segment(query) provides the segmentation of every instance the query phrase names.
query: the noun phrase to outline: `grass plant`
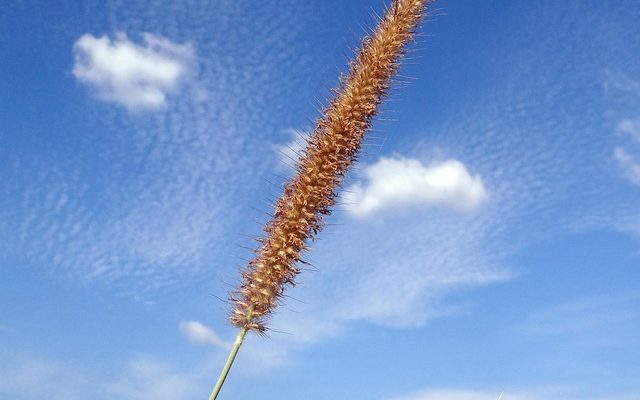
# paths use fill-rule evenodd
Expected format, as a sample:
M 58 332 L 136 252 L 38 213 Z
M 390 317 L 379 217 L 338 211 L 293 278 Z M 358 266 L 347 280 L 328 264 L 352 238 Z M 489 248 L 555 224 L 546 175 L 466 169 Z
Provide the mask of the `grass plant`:
M 299 264 L 305 262 L 300 258 L 307 249 L 308 243 L 322 228 L 324 216 L 330 214 L 345 174 L 356 159 L 364 139 L 381 102 L 389 90 L 392 79 L 406 50 L 407 44 L 411 42 L 431 0 L 393 0 L 371 34 L 363 39 L 362 45 L 355 58 L 350 64 L 348 73 L 341 77 L 341 85 L 334 90 L 335 96 L 318 120 L 298 163 L 293 178 L 285 185 L 283 194 L 276 202 L 272 219 L 266 223 L 259 247 L 255 251 L 255 256 L 241 273 L 242 279 L 240 286 L 229 295 L 233 306 L 230 317 L 230 323 L 240 329 L 219 378 L 210 396 L 210 400 L 216 399 L 247 333 L 251 331 L 262 333 L 267 329 L 268 318 L 274 311 L 287 288 L 294 285 L 296 276 L 300 273 Z

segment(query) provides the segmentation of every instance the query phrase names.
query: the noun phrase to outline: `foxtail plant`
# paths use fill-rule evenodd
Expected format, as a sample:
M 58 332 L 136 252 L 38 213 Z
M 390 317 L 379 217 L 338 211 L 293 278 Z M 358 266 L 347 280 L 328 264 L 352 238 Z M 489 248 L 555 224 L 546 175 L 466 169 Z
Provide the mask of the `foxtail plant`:
M 356 159 L 364 138 L 383 98 L 388 92 L 391 79 L 397 70 L 399 62 L 425 13 L 426 6 L 434 0 L 394 0 L 371 35 L 365 38 L 356 58 L 350 64 L 349 73 L 341 78 L 341 85 L 335 92 L 335 96 L 318 121 L 297 165 L 295 175 L 285 186 L 283 195 L 277 200 L 272 218 L 264 228 L 265 236 L 259 240 L 260 246 L 255 252 L 255 257 L 242 272 L 242 282 L 239 288 L 231 293 L 230 299 L 234 305 L 229 320 L 239 331 L 228 358 L 209 400 L 215 400 L 248 331 L 265 332 L 268 318 L 273 312 L 288 286 L 293 286 L 300 269 L 296 266 L 301 260 L 301 253 L 306 250 L 306 243 L 322 229 L 322 217 L 329 214 L 337 196 L 337 192 L 349 167 Z

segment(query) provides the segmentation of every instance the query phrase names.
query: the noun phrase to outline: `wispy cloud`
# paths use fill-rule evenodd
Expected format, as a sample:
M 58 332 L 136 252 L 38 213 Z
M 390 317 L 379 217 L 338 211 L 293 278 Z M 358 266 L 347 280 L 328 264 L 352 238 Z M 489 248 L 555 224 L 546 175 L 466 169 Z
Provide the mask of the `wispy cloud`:
M 92 365 L 81 366 L 76 364 L 47 360 L 36 357 L 23 357 L 6 357 L 0 364 L 0 397 L 26 399 L 45 398 L 55 400 L 84 400 L 89 398 L 99 400 L 113 399 L 140 400 L 160 399 L 169 400 L 188 400 L 196 398 L 207 389 L 207 376 L 198 368 L 181 372 L 170 365 L 146 356 L 138 356 L 115 368 L 116 372 L 112 374 L 99 373 Z
M 536 337 L 553 337 L 556 343 L 563 342 L 573 347 L 578 346 L 584 349 L 592 349 L 603 346 L 608 347 L 623 346 L 634 340 L 630 327 L 640 324 L 640 297 L 636 295 L 619 295 L 615 296 L 597 296 L 579 299 L 560 304 L 534 313 L 519 327 L 520 331 L 528 335 Z
M 630 151 L 631 146 L 616 146 L 613 151 L 613 157 L 617 162 L 622 171 L 624 176 L 632 183 L 640 186 L 640 159 L 633 155 L 631 149 Z M 634 145 L 640 144 L 640 120 L 623 119 L 618 122 L 616 129 L 618 133 L 631 139 Z
M 620 134 L 627 135 L 631 138 L 637 142 L 640 142 L 640 119 L 623 119 L 617 122 L 617 130 Z
M 277 154 L 278 158 L 283 166 L 290 167 L 294 166 L 297 162 L 302 153 L 302 150 L 306 147 L 309 136 L 309 133 L 298 129 L 287 129 L 285 132 L 291 136 L 291 140 L 289 142 L 276 146 Z
M 640 161 L 630 154 L 625 148 L 619 146 L 614 148 L 613 156 L 618 163 L 623 172 L 624 176 L 631 182 L 637 185 L 640 185 Z
M 45 397 L 54 400 L 83 400 L 89 393 L 90 383 L 86 375 L 79 370 L 63 363 L 54 362 L 33 358 L 4 357 L 0 365 L 0 397 L 15 398 L 40 398 Z
M 108 392 L 120 399 L 133 400 L 183 400 L 192 399 L 201 394 L 201 388 L 198 377 L 192 373 L 186 373 L 178 371 L 167 365 L 150 358 L 139 357 L 128 362 L 121 376 L 114 381 L 105 385 Z
M 113 40 L 107 36 L 95 37 L 90 34 L 83 34 L 73 45 L 74 59 L 73 74 L 81 82 L 89 86 L 97 97 L 105 101 L 117 103 L 131 110 L 157 109 L 165 106 L 167 95 L 176 89 L 179 83 L 187 74 L 194 57 L 194 50 L 190 44 L 176 44 L 165 38 L 148 33 L 143 34 L 143 44 L 137 44 L 128 39 L 125 33 L 119 32 Z
M 487 200 L 488 194 L 479 175 L 471 176 L 464 165 L 460 161 L 451 159 L 438 163 L 426 166 L 418 160 L 401 157 L 383 158 L 375 163 L 364 168 L 365 183 L 357 183 L 349 188 L 343 197 L 347 210 L 356 217 L 364 218 L 391 210 L 404 210 L 423 206 L 439 206 L 448 208 L 458 211 L 475 211 Z
M 240 3 L 217 4 L 200 3 L 179 9 L 184 17 L 177 18 L 174 9 L 147 6 L 143 0 L 130 7 L 114 7 L 104 30 L 109 32 L 126 31 L 132 36 L 85 36 L 83 51 L 87 57 L 105 53 L 150 62 L 171 63 L 167 71 L 181 71 L 173 87 L 169 85 L 173 72 L 162 75 L 161 84 L 152 81 L 149 87 L 159 89 L 167 106 L 160 112 L 139 113 L 133 117 L 116 109 L 87 110 L 69 109 L 67 113 L 88 129 L 75 132 L 73 142 L 47 141 L 47 151 L 28 154 L 7 151 L 3 156 L 10 180 L 0 182 L 0 247 L 16 252 L 22 261 L 41 265 L 58 277 L 94 281 L 148 302 L 157 300 L 156 293 L 185 285 L 196 285 L 216 275 L 215 284 L 236 271 L 235 248 L 242 235 L 256 232 L 252 209 L 270 188 L 263 184 L 276 163 L 270 143 L 272 133 L 282 131 L 282 120 L 303 107 L 296 104 L 283 107 L 294 87 L 311 92 L 309 68 L 316 62 L 300 56 L 299 17 L 311 8 L 307 3 L 294 7 L 261 2 L 255 15 L 270 15 L 256 24 Z M 125 80 L 145 72 L 134 66 L 126 73 L 109 64 L 98 70 L 98 76 L 106 76 L 104 89 L 119 97 L 130 82 L 147 88 L 145 81 Z M 157 32 L 161 26 L 164 36 L 142 35 L 139 41 L 136 32 Z M 92 69 L 92 58 L 77 64 Z M 285 83 L 280 79 L 282 69 L 289 71 Z M 197 72 L 189 69 L 195 61 L 198 48 Z M 90 15 L 102 15 L 105 10 L 97 9 Z M 268 45 L 255 47 L 257 41 Z
M 197 321 L 189 320 L 191 321 L 181 321 L 179 325 L 180 330 L 190 342 L 213 345 L 217 347 L 225 348 L 229 345 L 216 334 L 214 330 Z

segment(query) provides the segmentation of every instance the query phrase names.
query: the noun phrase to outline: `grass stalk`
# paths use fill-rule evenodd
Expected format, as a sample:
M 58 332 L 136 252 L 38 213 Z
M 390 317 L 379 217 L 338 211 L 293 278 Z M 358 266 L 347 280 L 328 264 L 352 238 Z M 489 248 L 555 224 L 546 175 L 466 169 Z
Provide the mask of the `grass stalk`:
M 247 327 L 242 327 L 239 331 L 230 350 L 230 352 L 222 370 L 215 385 L 209 398 L 209 400 L 216 400 L 219 393 L 224 383 L 235 360 L 237 354 L 241 346 L 248 331 Z

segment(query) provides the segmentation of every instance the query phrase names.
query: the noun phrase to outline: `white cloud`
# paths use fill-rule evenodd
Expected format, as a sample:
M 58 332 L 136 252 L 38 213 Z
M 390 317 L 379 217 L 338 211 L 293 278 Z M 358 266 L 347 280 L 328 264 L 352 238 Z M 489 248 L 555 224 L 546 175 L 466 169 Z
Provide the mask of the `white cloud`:
M 211 344 L 218 347 L 226 348 L 229 345 L 217 335 L 214 330 L 197 321 L 183 321 L 179 323 L 179 328 L 189 341 L 194 343 Z
M 378 212 L 390 209 L 404 209 L 409 207 L 424 206 L 428 205 L 446 207 L 454 210 L 467 212 L 476 210 L 487 200 L 488 194 L 479 176 L 471 176 L 464 165 L 460 162 L 452 159 L 433 165 L 425 166 L 418 160 L 400 157 L 393 158 L 383 158 L 374 164 L 366 167 L 364 173 L 367 181 L 365 185 L 359 183 L 352 186 L 345 192 L 343 198 L 348 211 L 356 217 L 366 217 Z
M 620 146 L 616 146 L 614 150 L 613 155 L 620 167 L 623 171 L 625 177 L 631 182 L 637 185 L 640 185 L 640 161 L 633 156 L 624 148 Z
M 180 45 L 173 43 L 167 39 L 147 33 L 143 35 L 144 45 L 139 45 L 130 41 L 124 33 L 118 33 L 113 41 L 108 36 L 95 37 L 90 34 L 84 34 L 74 43 L 74 61 L 73 74 L 78 80 L 92 88 L 97 97 L 105 101 L 117 103 L 131 110 L 162 108 L 166 103 L 167 94 L 175 90 L 181 79 L 185 77 L 194 54 L 192 47 L 188 44 Z

